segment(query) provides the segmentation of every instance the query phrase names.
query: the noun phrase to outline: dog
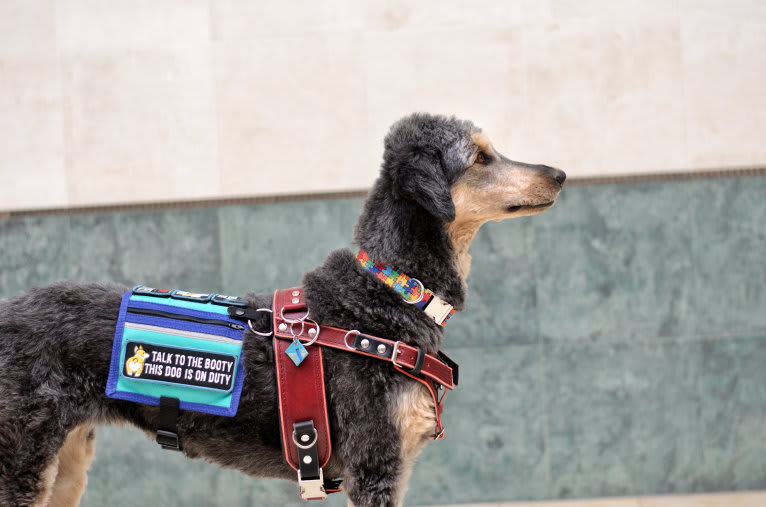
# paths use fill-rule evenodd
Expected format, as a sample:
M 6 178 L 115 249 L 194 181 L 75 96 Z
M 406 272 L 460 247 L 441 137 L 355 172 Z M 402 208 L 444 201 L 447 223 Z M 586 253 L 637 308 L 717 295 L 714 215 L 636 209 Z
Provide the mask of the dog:
M 143 350 L 143 347 L 139 345 L 134 348 L 135 355 L 129 358 L 126 363 L 126 374 L 129 376 L 133 376 L 137 377 L 141 375 L 143 371 L 144 365 L 145 360 L 149 357 L 149 354 Z
M 0 506 L 76 506 L 86 484 L 86 472 L 93 455 L 95 425 L 127 422 L 153 436 L 158 424 L 158 407 L 106 397 L 105 392 L 117 315 L 126 286 L 111 284 L 60 282 L 0 301 L 0 457 Z M 484 132 L 469 121 L 417 112 L 396 122 L 385 137 L 382 169 L 364 204 L 354 231 L 354 242 L 377 262 L 391 265 L 415 278 L 458 311 L 463 310 L 471 261 L 469 246 L 482 223 L 541 213 L 553 205 L 566 179 L 565 173 L 552 167 L 515 162 L 499 153 Z M 324 475 L 344 478 L 343 489 L 353 506 L 402 506 L 412 466 L 436 424 L 432 397 L 421 384 L 395 371 L 390 363 L 331 349 L 324 349 L 325 386 L 333 452 Z M 225 417 L 182 410 L 176 424 L 186 457 L 202 459 L 255 476 L 297 480 L 283 457 L 272 341 L 245 330 L 242 352 L 245 378 L 236 417 Z M 303 292 L 313 320 L 322 324 L 398 340 L 435 355 L 442 345 L 444 329 L 361 266 L 353 252 L 345 248 L 331 252 L 321 266 L 303 275 Z M 250 308 L 271 308 L 271 295 L 249 293 L 243 297 Z M 255 329 L 268 329 L 268 314 L 251 322 Z

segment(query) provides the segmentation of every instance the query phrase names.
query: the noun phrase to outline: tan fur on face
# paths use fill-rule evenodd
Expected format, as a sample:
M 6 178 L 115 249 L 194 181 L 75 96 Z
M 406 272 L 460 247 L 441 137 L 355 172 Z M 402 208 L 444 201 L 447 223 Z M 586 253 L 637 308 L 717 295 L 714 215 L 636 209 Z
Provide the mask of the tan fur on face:
M 493 145 L 487 135 L 482 132 L 476 132 L 472 134 L 472 140 L 473 142 L 479 150 L 487 151 L 491 151 Z
M 530 207 L 554 201 L 561 187 L 539 172 L 519 164 L 504 161 L 484 133 L 479 132 L 472 134 L 472 140 L 476 147 L 476 152 L 483 152 L 493 159 L 493 164 L 486 166 L 475 162 L 457 182 L 452 185 L 451 192 L 456 211 L 456 219 L 447 225 L 448 232 L 452 245 L 459 274 L 464 281 L 469 274 L 471 258 L 468 252 L 471 243 L 481 225 L 491 220 L 496 221 L 541 213 L 547 209 Z M 515 212 L 507 212 L 510 205 L 525 207 Z
M 95 436 L 93 427 L 89 425 L 83 425 L 77 427 L 69 433 L 57 457 L 58 461 L 58 470 L 52 490 L 49 507 L 76 507 L 79 503 L 87 483 L 87 470 L 93 459 L 95 447 Z

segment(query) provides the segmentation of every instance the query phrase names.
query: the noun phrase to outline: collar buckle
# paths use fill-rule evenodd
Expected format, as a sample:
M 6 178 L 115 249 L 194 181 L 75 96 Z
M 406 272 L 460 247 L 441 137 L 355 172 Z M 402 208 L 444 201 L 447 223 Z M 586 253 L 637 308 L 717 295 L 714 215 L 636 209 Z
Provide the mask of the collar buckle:
M 436 324 L 440 325 L 444 325 L 454 311 L 453 306 L 443 300 L 434 294 L 433 293 L 431 299 L 424 309 L 424 311 L 429 317 L 433 319 Z

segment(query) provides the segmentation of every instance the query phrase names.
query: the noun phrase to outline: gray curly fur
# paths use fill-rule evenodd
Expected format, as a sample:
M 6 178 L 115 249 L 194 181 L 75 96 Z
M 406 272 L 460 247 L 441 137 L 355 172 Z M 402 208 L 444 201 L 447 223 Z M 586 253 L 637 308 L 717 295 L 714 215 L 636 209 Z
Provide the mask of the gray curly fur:
M 55 457 L 69 431 L 82 423 L 131 423 L 153 436 L 158 420 L 158 407 L 107 398 L 104 393 L 120 299 L 127 288 L 119 285 L 61 282 L 0 302 L 0 448 L 0 506 L 32 506 L 40 494 L 40 473 Z M 454 219 L 455 210 L 450 197 L 450 186 L 469 165 L 471 134 L 477 130 L 469 121 L 416 113 L 395 123 L 386 137 L 382 171 L 369 195 L 355 229 L 355 241 L 377 261 L 395 265 L 422 282 L 460 310 L 464 307 L 465 289 L 456 268 L 444 224 Z M 325 471 L 325 477 L 345 476 L 344 489 L 356 506 L 396 505 L 401 467 L 397 426 L 387 407 L 412 380 L 395 372 L 388 363 L 328 349 L 324 350 L 327 399 L 334 454 Z M 243 348 L 244 386 L 237 415 L 232 418 L 183 411 L 177 421 L 184 454 L 252 475 L 296 480 L 295 473 L 283 460 L 278 419 L 277 394 L 271 341 L 246 332 Z M 313 318 L 324 324 L 400 340 L 436 353 L 441 344 L 444 332 L 419 309 L 403 303 L 401 297 L 360 267 L 350 249 L 332 251 L 323 264 L 304 276 L 304 292 Z M 271 306 L 271 294 L 246 294 L 246 301 L 254 308 Z M 266 327 L 266 321 L 254 325 Z

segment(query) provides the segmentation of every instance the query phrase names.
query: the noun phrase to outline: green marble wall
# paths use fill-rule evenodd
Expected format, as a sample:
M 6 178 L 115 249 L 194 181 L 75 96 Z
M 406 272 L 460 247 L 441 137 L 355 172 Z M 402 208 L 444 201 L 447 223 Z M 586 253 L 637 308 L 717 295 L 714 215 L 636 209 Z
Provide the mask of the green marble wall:
M 667 182 L 568 186 L 556 207 L 545 215 L 485 226 L 475 240 L 467 311 L 454 317 L 447 328 L 446 350 L 461 363 L 461 387 L 448 398 L 445 417 L 448 438 L 427 448 L 416 467 L 406 505 L 766 489 L 766 176 L 754 176 Z M 319 263 L 328 250 L 348 245 L 361 199 L 230 207 L 15 218 L 0 221 L 0 296 L 10 296 L 30 286 L 59 279 L 106 280 L 232 293 L 248 290 L 266 291 L 299 283 L 302 273 Z M 303 506 L 292 483 L 257 480 L 160 450 L 135 429 L 102 428 L 83 506 L 90 507 L 134 502 L 137 492 L 151 491 L 154 506 Z M 326 504 L 346 505 L 341 494 Z

